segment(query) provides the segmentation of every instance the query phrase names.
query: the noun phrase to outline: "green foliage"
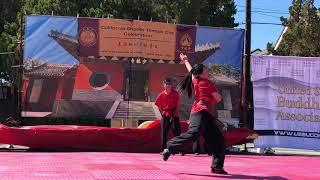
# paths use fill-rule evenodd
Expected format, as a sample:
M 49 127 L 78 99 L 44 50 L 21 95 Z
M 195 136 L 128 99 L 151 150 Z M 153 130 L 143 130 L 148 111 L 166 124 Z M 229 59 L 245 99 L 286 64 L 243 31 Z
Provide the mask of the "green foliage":
M 239 24 L 234 23 L 235 19 L 234 16 L 236 13 L 236 9 L 235 4 L 233 0 L 205 0 L 201 1 L 197 0 L 178 0 L 174 1 L 168 0 L 159 0 L 156 10 L 157 14 L 164 19 L 168 19 L 170 22 L 173 18 L 177 23 L 184 24 L 188 24 L 193 25 L 197 23 L 203 26 L 230 27 L 235 27 Z
M 1 23 L 0 30 L 0 52 L 13 52 L 17 46 L 18 45 L 19 29 L 19 22 L 17 18 L 17 15 L 20 9 L 22 4 L 22 0 L 9 0 L 5 1 L 0 1 L 0 25 Z M 0 78 L 8 80 L 12 71 L 13 59 L 14 59 L 12 54 L 1 54 L 0 57 Z
M 314 5 L 314 0 L 294 0 L 293 5 L 289 8 L 290 16 L 289 18 L 281 18 L 282 23 L 288 27 L 288 29 L 284 35 L 280 45 L 277 50 L 273 50 L 273 49 L 269 42 L 268 46 L 268 51 L 275 55 L 294 56 L 312 56 L 319 57 L 320 55 L 320 9 L 317 9 Z

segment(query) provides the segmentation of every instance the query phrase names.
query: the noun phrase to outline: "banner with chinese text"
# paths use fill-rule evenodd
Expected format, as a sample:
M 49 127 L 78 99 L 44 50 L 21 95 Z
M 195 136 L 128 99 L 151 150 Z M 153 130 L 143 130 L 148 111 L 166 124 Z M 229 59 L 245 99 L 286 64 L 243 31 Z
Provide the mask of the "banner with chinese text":
M 132 20 L 110 19 L 102 19 L 80 18 L 78 20 L 79 42 L 79 53 L 83 56 L 110 56 L 133 57 L 139 57 L 153 59 L 173 60 L 178 59 L 178 55 L 182 52 L 188 54 L 194 52 L 196 35 L 196 27 L 155 22 Z

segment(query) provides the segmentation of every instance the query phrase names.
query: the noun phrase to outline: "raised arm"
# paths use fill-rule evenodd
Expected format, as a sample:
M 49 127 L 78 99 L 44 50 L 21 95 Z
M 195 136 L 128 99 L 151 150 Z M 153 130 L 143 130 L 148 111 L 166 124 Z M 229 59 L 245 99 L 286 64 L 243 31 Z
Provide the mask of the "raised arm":
M 188 60 L 188 59 L 187 55 L 183 54 L 182 52 L 180 55 L 180 59 L 182 63 L 184 63 L 189 73 L 191 71 L 192 67 Z M 192 80 L 194 77 L 194 75 L 192 75 Z

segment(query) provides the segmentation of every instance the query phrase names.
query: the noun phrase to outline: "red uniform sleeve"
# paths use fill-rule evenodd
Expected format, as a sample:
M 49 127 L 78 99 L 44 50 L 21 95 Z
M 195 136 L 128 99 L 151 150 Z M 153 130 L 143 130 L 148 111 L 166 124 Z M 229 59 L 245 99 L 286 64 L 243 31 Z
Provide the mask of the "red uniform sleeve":
M 157 108 L 160 108 L 160 110 L 163 104 L 162 95 L 162 93 L 160 93 L 156 99 L 155 101 L 155 105 L 159 107 Z
M 217 92 L 217 89 L 214 83 L 213 82 L 209 82 L 209 90 L 211 93 L 216 92 Z

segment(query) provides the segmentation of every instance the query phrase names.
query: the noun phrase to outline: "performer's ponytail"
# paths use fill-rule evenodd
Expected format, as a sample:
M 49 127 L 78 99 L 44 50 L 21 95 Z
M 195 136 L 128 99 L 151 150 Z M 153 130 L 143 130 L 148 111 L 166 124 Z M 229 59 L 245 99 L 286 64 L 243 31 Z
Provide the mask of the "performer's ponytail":
M 181 82 L 180 85 L 180 90 L 186 92 L 189 98 L 192 96 L 193 85 L 192 82 L 192 72 L 190 71 Z
M 188 97 L 192 97 L 193 86 L 192 79 L 192 75 L 196 78 L 198 78 L 200 74 L 202 74 L 204 66 L 203 64 L 195 64 L 192 68 L 191 70 L 185 77 L 181 82 L 180 85 L 180 90 L 186 92 L 188 96 Z

